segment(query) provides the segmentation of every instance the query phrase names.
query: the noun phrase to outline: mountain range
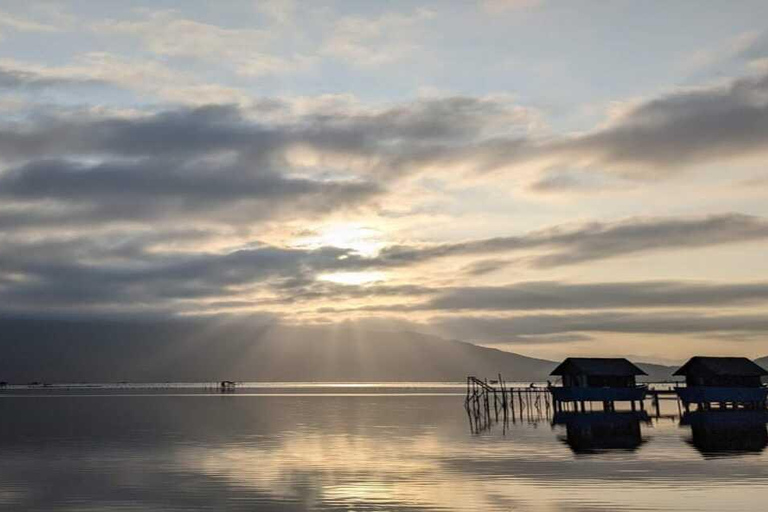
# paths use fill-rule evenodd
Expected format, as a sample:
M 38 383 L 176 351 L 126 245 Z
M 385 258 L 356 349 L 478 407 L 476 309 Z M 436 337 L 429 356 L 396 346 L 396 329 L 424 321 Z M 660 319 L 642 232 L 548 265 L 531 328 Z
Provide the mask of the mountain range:
M 468 374 L 491 378 L 501 373 L 507 381 L 538 382 L 546 381 L 556 362 L 413 332 L 362 331 L 351 326 L 292 327 L 279 325 L 258 326 L 237 322 L 214 323 L 199 321 L 107 321 L 0 319 L 0 380 L 12 382 L 193 382 L 221 380 L 299 382 L 426 381 L 463 381 Z M 652 381 L 670 380 L 674 367 L 654 364 L 638 363 Z M 758 361 L 768 368 L 768 357 Z

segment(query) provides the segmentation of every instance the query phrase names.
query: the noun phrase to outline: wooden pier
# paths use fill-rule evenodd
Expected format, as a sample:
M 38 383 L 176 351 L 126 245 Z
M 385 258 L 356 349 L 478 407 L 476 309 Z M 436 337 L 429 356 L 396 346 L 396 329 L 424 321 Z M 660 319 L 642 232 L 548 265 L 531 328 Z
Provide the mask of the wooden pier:
M 473 431 L 480 432 L 486 430 L 495 422 L 503 421 L 505 426 L 508 422 L 525 421 L 532 423 L 551 419 L 557 412 L 585 412 L 588 408 L 591 412 L 593 401 L 587 401 L 585 405 L 578 402 L 556 402 L 553 392 L 564 388 L 557 386 L 530 384 L 523 386 L 519 385 L 511 385 L 499 374 L 496 379 L 490 380 L 468 375 L 466 383 L 465 407 L 470 417 L 470 425 Z M 644 398 L 651 401 L 653 418 L 662 418 L 660 400 L 674 400 L 677 404 L 678 413 L 682 415 L 682 407 L 678 395 L 677 383 L 666 382 L 647 385 Z M 645 411 L 645 401 L 639 401 L 641 411 Z M 613 407 L 606 409 L 603 403 L 603 411 L 616 411 Z
M 471 425 L 478 431 L 484 430 L 492 420 L 498 421 L 503 419 L 505 424 L 511 419 L 516 420 L 533 422 L 550 415 L 553 407 L 552 396 L 548 388 L 531 384 L 527 386 L 510 386 L 499 374 L 497 380 L 482 379 L 472 376 L 467 377 L 467 392 L 465 400 L 465 407 L 470 416 Z

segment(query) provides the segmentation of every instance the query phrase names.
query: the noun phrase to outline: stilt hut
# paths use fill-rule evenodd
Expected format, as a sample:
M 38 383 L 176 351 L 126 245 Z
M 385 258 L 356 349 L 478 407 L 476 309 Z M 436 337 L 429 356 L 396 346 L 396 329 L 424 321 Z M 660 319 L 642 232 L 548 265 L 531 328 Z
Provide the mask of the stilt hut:
M 562 387 L 554 386 L 550 388 L 556 410 L 562 410 L 563 403 L 572 403 L 580 405 L 582 411 L 586 410 L 585 402 L 603 402 L 603 410 L 610 411 L 615 410 L 615 401 L 628 401 L 635 411 L 635 402 L 639 402 L 641 407 L 647 388 L 636 384 L 636 376 L 647 374 L 625 358 L 567 358 L 556 368 L 550 374 L 562 377 Z
M 715 403 L 722 409 L 728 408 L 765 409 L 768 390 L 762 383 L 762 377 L 768 375 L 768 371 L 745 357 L 698 357 L 692 358 L 676 371 L 673 375 L 686 377 L 686 386 L 675 388 L 687 412 L 691 404 L 697 404 L 698 410 L 709 410 Z

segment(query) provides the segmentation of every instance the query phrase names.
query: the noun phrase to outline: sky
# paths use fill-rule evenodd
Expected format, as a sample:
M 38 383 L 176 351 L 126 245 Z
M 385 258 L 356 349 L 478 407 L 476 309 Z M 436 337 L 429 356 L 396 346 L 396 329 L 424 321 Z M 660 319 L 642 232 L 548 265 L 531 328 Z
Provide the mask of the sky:
M 695 354 L 768 356 L 768 168 L 768 39 L 766 2 L 485 0 L 439 1 L 270 1 L 34 2 L 6 0 L 0 10 L 0 316 L 35 318 L 233 318 L 291 325 L 353 325 L 365 329 L 417 331 L 545 358 L 573 355 L 621 355 L 661 362 L 679 361 Z

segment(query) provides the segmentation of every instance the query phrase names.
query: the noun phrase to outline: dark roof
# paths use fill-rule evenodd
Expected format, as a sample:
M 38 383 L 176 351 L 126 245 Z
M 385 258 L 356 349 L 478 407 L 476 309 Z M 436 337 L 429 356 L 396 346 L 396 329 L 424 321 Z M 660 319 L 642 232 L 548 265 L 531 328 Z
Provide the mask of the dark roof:
M 643 371 L 625 358 L 567 358 L 556 368 L 552 371 L 550 375 L 568 375 L 579 374 L 601 376 L 625 376 L 648 375 Z
M 698 356 L 692 358 L 676 371 L 672 375 L 684 375 L 693 374 L 715 376 L 763 376 L 768 375 L 768 371 L 746 357 L 704 357 Z

